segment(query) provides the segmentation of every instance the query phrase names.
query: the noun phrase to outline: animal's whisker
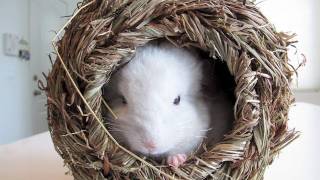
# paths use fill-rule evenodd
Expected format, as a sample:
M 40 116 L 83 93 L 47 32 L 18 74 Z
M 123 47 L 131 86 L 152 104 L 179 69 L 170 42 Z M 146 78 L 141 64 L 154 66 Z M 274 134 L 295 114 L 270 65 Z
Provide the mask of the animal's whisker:
M 213 128 L 210 128 L 201 130 L 199 131 L 203 132 L 207 132 L 213 130 Z
M 125 132 L 123 130 L 119 129 L 110 129 L 110 132 Z

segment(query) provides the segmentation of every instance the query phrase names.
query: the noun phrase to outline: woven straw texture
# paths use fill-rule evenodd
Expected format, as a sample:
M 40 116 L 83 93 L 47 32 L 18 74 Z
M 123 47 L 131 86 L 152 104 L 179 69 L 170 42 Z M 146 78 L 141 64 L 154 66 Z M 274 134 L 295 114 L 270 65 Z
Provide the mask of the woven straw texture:
M 281 149 L 297 137 L 297 132 L 288 130 L 287 123 L 289 106 L 294 100 L 289 85 L 294 69 L 288 64 L 287 47 L 292 44 L 292 36 L 277 32 L 252 1 L 234 0 L 86 0 L 79 4 L 78 10 L 64 29 L 63 34 L 54 44 L 57 57 L 51 71 L 47 77 L 48 117 L 49 128 L 56 150 L 70 169 L 75 179 L 80 180 L 127 179 L 233 179 L 237 180 L 252 179 L 263 179 L 264 171 Z M 102 116 L 102 110 L 108 108 L 103 99 L 101 88 L 109 81 L 112 72 L 121 64 L 129 60 L 134 55 L 136 47 L 141 46 L 148 42 L 160 38 L 164 38 L 180 47 L 187 46 L 194 46 L 209 54 L 212 61 L 216 59 L 223 60 L 228 67 L 230 73 L 234 78 L 236 85 L 234 92 L 236 99 L 234 107 L 235 122 L 232 131 L 226 135 L 223 141 L 213 147 L 208 147 L 206 152 L 190 158 L 187 164 L 175 170 L 144 157 L 140 157 L 125 149 L 114 140 L 107 130 L 108 125 Z

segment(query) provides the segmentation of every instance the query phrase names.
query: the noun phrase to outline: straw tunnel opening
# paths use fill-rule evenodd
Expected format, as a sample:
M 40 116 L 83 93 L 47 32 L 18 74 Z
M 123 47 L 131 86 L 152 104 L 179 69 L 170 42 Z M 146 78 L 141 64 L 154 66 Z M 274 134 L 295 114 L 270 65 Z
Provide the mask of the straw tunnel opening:
M 204 51 L 198 48 L 197 47 L 196 51 L 199 52 L 201 59 L 205 61 L 205 65 L 208 69 L 205 69 L 207 75 L 209 75 L 209 83 L 219 87 L 219 90 L 212 90 L 212 92 L 208 92 L 210 96 L 215 96 L 216 93 L 220 93 L 221 92 L 225 93 L 226 101 L 231 102 L 230 106 L 226 107 L 231 114 L 232 112 L 232 118 L 229 122 L 227 129 L 227 130 L 224 131 L 223 136 L 228 134 L 233 128 L 235 121 L 234 113 L 233 112 L 236 99 L 234 92 L 235 92 L 236 85 L 235 81 L 234 76 L 232 76 L 225 61 L 223 59 L 210 57 L 210 53 Z M 209 147 L 213 147 L 223 141 L 223 137 L 217 141 L 214 141 L 214 144 L 207 143 Z M 222 118 L 222 121 L 227 120 Z M 202 152 L 201 150 L 198 152 Z
M 233 109 L 235 102 L 234 90 L 236 85 L 233 77 L 230 73 L 226 62 L 220 59 L 214 59 L 210 57 L 209 53 L 202 50 L 197 47 L 185 47 L 183 48 L 189 49 L 191 48 L 192 51 L 196 51 L 199 56 L 199 61 L 203 61 L 203 70 L 205 74 L 210 76 L 205 78 L 205 81 L 209 82 L 211 86 L 213 82 L 215 86 L 219 86 L 219 91 L 223 91 L 227 96 L 227 101 L 231 102 L 232 105 L 229 110 L 232 114 L 232 119 L 229 123 L 227 128 L 228 130 L 224 132 L 224 135 L 228 134 L 231 130 L 234 122 Z M 127 62 L 120 62 L 121 65 L 114 70 L 109 80 L 102 89 L 102 95 L 104 99 L 113 111 L 112 102 L 112 98 L 116 98 L 120 95 L 114 92 L 113 86 L 115 86 L 114 80 L 117 73 L 130 62 L 133 57 Z M 113 116 L 107 108 L 101 108 L 102 117 L 106 124 L 107 129 L 112 132 L 112 123 L 110 123 L 110 119 Z M 205 144 L 206 148 L 213 147 L 224 139 L 221 138 L 213 144 L 211 144 L 208 141 L 204 142 L 195 150 L 196 154 L 200 154 L 204 152 L 203 145 Z M 115 134 L 111 133 L 115 138 L 122 145 L 130 150 L 128 143 L 124 141 Z M 203 86 L 202 90 L 211 95 L 217 91 L 209 92 L 216 87 L 212 87 Z M 149 158 L 158 162 L 164 163 L 163 156 L 151 156 Z M 137 154 L 144 155 L 138 152 L 132 151 Z M 121 102 L 125 101 L 124 99 L 120 99 Z M 117 113 L 114 114 L 117 116 Z

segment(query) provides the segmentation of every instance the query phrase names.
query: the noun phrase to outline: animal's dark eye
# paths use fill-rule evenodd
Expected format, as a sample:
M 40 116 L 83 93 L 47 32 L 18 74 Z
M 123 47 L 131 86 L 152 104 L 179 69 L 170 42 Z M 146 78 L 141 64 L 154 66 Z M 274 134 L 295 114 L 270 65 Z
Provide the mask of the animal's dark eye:
M 122 102 L 123 104 L 127 104 L 127 101 L 125 97 L 124 96 L 120 97 L 122 98 Z
M 173 104 L 175 105 L 179 105 L 181 99 L 180 96 L 181 95 L 177 96 L 174 100 Z

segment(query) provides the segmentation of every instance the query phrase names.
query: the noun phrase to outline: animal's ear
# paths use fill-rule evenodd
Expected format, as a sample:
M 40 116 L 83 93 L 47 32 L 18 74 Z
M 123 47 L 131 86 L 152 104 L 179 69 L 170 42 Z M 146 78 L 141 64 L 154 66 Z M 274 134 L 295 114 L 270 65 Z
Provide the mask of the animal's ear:
M 227 93 L 229 98 L 230 97 L 232 101 L 235 101 L 234 92 L 235 87 L 236 85 L 234 81 L 234 77 L 230 74 L 227 66 L 226 63 L 218 59 L 205 59 L 205 63 L 204 68 L 204 73 L 202 83 L 202 88 L 201 90 L 203 94 L 207 97 L 213 97 L 220 94 L 221 93 Z
M 104 85 L 102 88 L 102 93 L 106 101 L 109 102 L 122 96 L 120 92 L 119 85 L 118 87 L 120 80 L 120 71 L 118 70 L 113 72 L 108 80 Z
M 119 95 L 119 93 L 115 84 L 114 79 L 111 80 L 111 81 L 102 87 L 102 92 L 103 96 L 107 102 L 109 102 L 118 97 Z
M 209 97 L 211 97 L 218 93 L 219 93 L 220 89 L 217 87 L 217 83 L 216 85 L 212 80 L 211 82 L 203 83 L 201 85 L 201 92 L 204 96 Z
M 203 65 L 202 63 L 203 69 L 203 74 L 201 84 L 201 90 L 204 95 L 210 96 L 210 94 L 217 93 L 219 90 L 219 84 L 218 82 L 219 80 L 216 74 L 215 69 L 215 61 L 217 60 L 211 59 L 203 59 Z

